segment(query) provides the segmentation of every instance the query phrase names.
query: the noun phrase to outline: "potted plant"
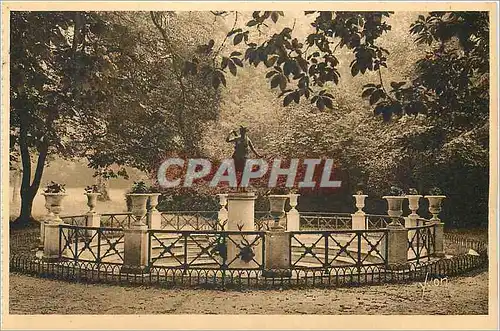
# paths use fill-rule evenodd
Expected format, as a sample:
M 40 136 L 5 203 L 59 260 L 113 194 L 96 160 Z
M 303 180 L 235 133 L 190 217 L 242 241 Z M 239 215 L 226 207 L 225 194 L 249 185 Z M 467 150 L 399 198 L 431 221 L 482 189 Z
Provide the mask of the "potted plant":
M 401 217 L 403 213 L 402 206 L 403 202 L 406 197 L 405 192 L 400 188 L 396 186 L 391 186 L 390 190 L 388 195 L 382 197 L 387 200 L 388 206 L 388 215 L 394 218 L 392 223 L 396 222 L 397 218 Z
M 134 183 L 130 191 L 126 195 L 130 202 L 130 207 L 132 214 L 135 218 L 134 226 L 146 225 L 142 222 L 147 212 L 147 203 L 150 196 L 149 189 L 143 181 L 138 182 L 134 182 Z
M 61 221 L 59 215 L 62 210 L 62 202 L 65 196 L 67 196 L 65 189 L 65 184 L 61 184 L 51 181 L 46 187 L 41 195 L 44 195 L 46 202 L 46 206 L 49 211 L 49 221 Z
M 415 188 L 410 188 L 408 191 L 408 195 L 405 196 L 408 198 L 409 203 L 409 207 L 412 213 L 408 216 L 410 217 L 417 218 L 420 216 L 416 213 L 419 207 L 419 201 L 422 196 L 418 192 Z
M 94 209 L 96 205 L 97 199 L 101 194 L 99 191 L 99 187 L 96 185 L 92 185 L 85 187 L 85 193 L 84 193 L 87 197 L 87 204 L 89 208 L 88 214 L 89 213 L 95 213 L 95 209 Z
M 362 183 L 358 183 L 356 189 L 356 194 L 352 196 L 354 197 L 356 202 L 356 207 L 359 209 L 354 213 L 359 214 L 364 214 L 363 209 L 365 206 L 365 200 L 368 195 L 365 195 L 363 191 L 364 190 L 364 186 Z
M 446 197 L 442 192 L 440 188 L 436 187 L 433 187 L 433 188 L 429 190 L 429 194 L 424 197 L 429 200 L 429 211 L 432 215 L 431 221 L 437 221 L 439 222 L 440 220 L 438 216 L 441 211 L 442 207 L 441 209 L 442 202 Z

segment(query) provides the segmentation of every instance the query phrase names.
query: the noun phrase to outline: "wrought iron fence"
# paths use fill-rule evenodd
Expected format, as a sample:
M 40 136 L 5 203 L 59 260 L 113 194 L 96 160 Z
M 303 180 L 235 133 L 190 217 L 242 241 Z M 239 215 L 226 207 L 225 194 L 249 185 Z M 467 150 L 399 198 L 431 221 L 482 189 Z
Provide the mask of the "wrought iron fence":
M 317 212 L 300 212 L 300 229 L 304 230 L 308 229 L 315 230 L 323 230 L 346 229 L 352 229 L 352 218 L 351 214 L 345 213 L 339 213 Z
M 408 261 L 415 261 L 418 263 L 423 259 L 430 260 L 435 251 L 435 224 L 429 224 L 427 225 L 407 228 L 409 232 L 408 241 Z
M 331 231 L 297 231 L 291 232 L 290 239 L 290 259 L 292 268 L 321 269 L 331 269 L 332 267 L 344 265 L 353 265 L 358 268 L 364 265 L 385 265 L 387 261 L 387 230 L 335 230 Z
M 204 268 L 220 270 L 225 270 L 238 268 L 243 269 L 260 269 L 264 268 L 265 244 L 265 232 L 259 231 L 183 231 L 161 230 L 149 230 L 149 258 L 149 268 L 157 266 L 187 270 Z
M 185 270 L 177 268 L 155 266 L 143 273 L 133 274 L 122 272 L 120 265 L 66 260 L 58 263 L 50 263 L 25 255 L 15 255 L 10 258 L 10 270 L 44 277 L 81 282 L 102 282 L 114 284 L 130 284 L 172 287 L 203 287 L 227 289 L 232 288 L 279 288 L 314 287 L 338 287 L 419 281 L 423 281 L 427 275 L 434 278 L 459 275 L 475 269 L 487 266 L 487 256 L 464 255 L 418 264 L 414 261 L 399 268 L 389 269 L 376 265 L 359 267 L 345 266 L 332 267 L 326 274 L 324 270 L 312 269 L 289 269 L 288 273 L 282 272 L 280 277 L 266 277 L 259 270 L 237 269 L 231 269 L 223 271 L 211 269 L 189 269 Z
M 197 231 L 206 230 L 219 230 L 220 225 L 218 219 L 218 211 L 170 211 L 161 213 L 162 220 L 160 229 L 181 231 L 184 230 L 193 230 Z
M 135 217 L 129 212 L 124 213 L 105 213 L 100 215 L 100 224 L 105 227 L 112 228 L 130 228 L 130 225 L 135 221 Z M 141 221 L 145 221 L 142 218 Z
M 94 227 L 84 227 L 61 224 L 59 227 L 59 257 L 62 259 L 69 259 L 75 261 L 83 261 L 99 263 L 104 262 L 114 264 L 123 264 L 124 236 L 123 229 L 116 228 Z
M 30 252 L 35 250 L 41 245 L 40 238 L 40 227 L 35 228 L 19 230 L 10 230 L 9 237 L 9 245 L 10 253 L 13 254 L 23 252 Z
M 66 224 L 77 226 L 84 226 L 87 224 L 86 221 L 86 215 L 76 215 L 74 216 L 61 216 L 61 220 Z
M 480 254 L 463 254 L 441 259 L 432 259 L 428 261 L 412 261 L 407 264 L 388 269 L 383 265 L 343 266 L 333 266 L 329 269 L 305 268 L 293 268 L 284 272 L 280 270 L 279 276 L 268 277 L 257 269 L 244 269 L 238 268 L 223 270 L 208 268 L 193 268 L 185 269 L 158 265 L 154 265 L 143 273 L 133 274 L 125 272 L 121 269 L 121 265 L 102 261 L 101 263 L 70 259 L 63 259 L 57 262 L 50 262 L 37 258 L 33 252 L 29 253 L 25 252 L 24 247 L 35 247 L 38 241 L 37 231 L 16 231 L 11 233 L 10 242 L 10 271 L 17 272 L 58 279 L 82 282 L 102 282 L 114 284 L 127 284 L 193 287 L 228 288 L 241 288 L 245 287 L 260 288 L 321 287 L 334 287 L 406 282 L 424 280 L 427 274 L 433 278 L 459 275 L 469 271 L 488 266 L 487 243 L 470 239 L 465 236 L 445 234 L 445 241 L 473 249 Z

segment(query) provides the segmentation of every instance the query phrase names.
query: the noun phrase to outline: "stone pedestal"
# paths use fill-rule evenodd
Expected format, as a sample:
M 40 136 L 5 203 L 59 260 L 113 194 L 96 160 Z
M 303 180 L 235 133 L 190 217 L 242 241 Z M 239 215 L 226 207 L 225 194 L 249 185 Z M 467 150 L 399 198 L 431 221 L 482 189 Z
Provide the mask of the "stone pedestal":
M 418 219 L 418 215 L 415 216 L 411 214 L 407 217 L 404 217 L 405 223 L 405 228 L 411 228 L 416 227 L 424 224 L 419 224 Z M 416 230 L 408 230 L 408 239 L 410 240 L 414 237 Z
M 287 220 L 286 223 L 286 231 L 299 231 L 300 229 L 300 216 L 299 212 L 295 209 L 291 209 L 291 210 L 287 212 L 286 216 Z
M 289 194 L 289 200 L 291 208 L 286 214 L 286 230 L 289 231 L 299 231 L 300 229 L 300 215 L 296 207 L 298 204 L 298 198 L 301 194 L 296 194 L 292 193 L 294 194 Z
M 100 227 L 100 214 L 98 214 L 94 212 L 89 212 L 86 214 L 85 225 L 87 227 Z M 84 232 L 88 239 L 89 238 L 90 238 L 95 234 L 96 230 L 92 230 L 88 229 Z
M 273 277 L 290 276 L 291 273 L 290 268 L 290 233 L 282 231 L 268 231 L 265 236 L 265 255 L 263 277 Z
M 435 233 L 435 245 L 434 256 L 437 257 L 443 257 L 445 256 L 444 245 L 444 223 L 440 222 L 436 222 L 435 225 L 434 229 Z
M 228 202 L 228 210 L 227 229 L 230 231 L 239 231 L 241 226 L 241 231 L 255 231 L 255 225 L 254 218 L 255 216 L 254 211 L 255 201 L 256 197 L 254 193 L 248 192 L 243 192 L 241 193 L 230 193 L 227 198 Z
M 147 272 L 149 262 L 148 259 L 148 232 L 147 234 L 148 227 L 144 224 L 139 226 L 135 226 L 129 229 L 124 229 L 124 259 L 121 271 L 125 273 L 140 273 Z
M 242 192 L 240 193 L 231 193 L 227 195 L 228 207 L 228 215 L 226 227 L 228 231 L 255 231 L 254 212 L 255 198 L 256 200 L 255 194 L 251 192 Z M 247 246 L 246 242 L 251 243 L 256 239 L 256 235 L 251 235 L 229 234 L 227 240 L 227 263 L 230 264 L 229 268 L 248 268 L 255 267 L 256 263 L 253 261 L 244 261 L 239 254 L 241 254 L 241 249 Z M 253 245 L 251 248 L 254 254 L 255 254 L 254 259 L 258 261 L 262 258 L 261 253 L 262 249 L 262 245 Z
M 408 261 L 408 230 L 404 227 L 400 225 L 393 225 L 389 224 L 387 228 L 388 228 L 387 239 L 387 250 L 386 263 L 389 268 L 394 268 L 403 267 Z M 385 254 L 385 242 L 382 246 L 383 251 Z
M 362 230 L 366 229 L 366 216 L 364 212 L 359 212 L 361 213 L 356 212 L 355 214 L 351 214 L 352 220 L 352 229 L 355 230 Z
M 60 256 L 59 253 L 59 243 L 60 231 L 59 226 L 62 222 L 46 222 L 44 225 L 44 231 L 43 254 L 43 259 L 49 262 L 53 262 L 59 260 Z
M 161 229 L 161 224 L 162 220 L 161 217 L 161 213 L 156 209 L 152 209 L 154 210 L 149 210 L 147 214 L 147 224 L 150 229 Z

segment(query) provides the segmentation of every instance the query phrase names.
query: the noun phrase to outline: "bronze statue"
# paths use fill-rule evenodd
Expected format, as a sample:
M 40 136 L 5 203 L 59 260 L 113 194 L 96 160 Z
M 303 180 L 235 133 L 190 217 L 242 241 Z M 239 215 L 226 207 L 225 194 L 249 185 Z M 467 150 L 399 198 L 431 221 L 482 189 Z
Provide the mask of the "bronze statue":
M 261 158 L 261 156 L 257 153 L 251 140 L 247 135 L 247 128 L 240 125 L 239 132 L 239 136 L 236 130 L 231 131 L 227 137 L 225 142 L 234 142 L 235 144 L 234 151 L 232 157 L 234 161 L 235 165 L 235 169 L 237 173 L 243 172 L 249 153 L 249 149 L 254 153 L 257 158 Z

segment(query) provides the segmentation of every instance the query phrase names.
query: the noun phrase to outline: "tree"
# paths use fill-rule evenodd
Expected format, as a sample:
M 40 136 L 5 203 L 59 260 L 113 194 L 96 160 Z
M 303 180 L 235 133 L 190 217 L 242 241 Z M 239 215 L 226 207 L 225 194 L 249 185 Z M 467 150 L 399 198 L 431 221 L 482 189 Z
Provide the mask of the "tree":
M 21 212 L 15 223 L 22 226 L 30 220 L 33 200 L 39 188 L 48 155 L 58 155 L 69 158 L 86 157 L 96 173 L 104 174 L 103 178 L 126 174 L 122 167 L 115 172 L 111 166 L 132 166 L 141 170 L 146 170 L 161 159 L 161 155 L 173 150 L 195 150 L 203 119 L 216 117 L 217 92 L 212 89 L 206 90 L 206 83 L 195 77 L 183 79 L 184 86 L 182 95 L 178 85 L 173 84 L 170 60 L 159 40 L 158 35 L 154 36 L 148 14 L 136 15 L 137 19 L 132 21 L 133 15 L 102 12 L 12 12 L 11 21 L 11 161 L 15 162 L 19 154 L 22 161 L 23 177 L 21 187 Z M 33 155 L 38 155 L 36 170 L 32 171 L 31 164 Z M 183 112 L 177 112 L 180 93 L 183 97 Z M 142 28 L 148 21 L 151 27 Z M 200 112 L 203 105 L 206 111 Z
M 69 140 L 80 122 L 92 122 L 96 115 L 90 107 L 85 107 L 88 98 L 99 98 L 98 81 L 94 75 L 96 71 L 89 68 L 89 62 L 93 68 L 99 68 L 108 64 L 104 57 L 97 58 L 90 50 L 93 44 L 88 44 L 89 38 L 98 30 L 103 28 L 103 22 L 94 14 L 86 14 L 75 12 L 11 12 L 11 43 L 10 47 L 11 63 L 11 111 L 11 151 L 18 148 L 22 164 L 21 209 L 17 223 L 26 224 L 31 218 L 32 203 L 39 187 L 47 156 L 56 151 L 62 154 L 72 153 L 64 144 Z M 35 168 L 32 172 L 32 158 L 33 154 L 38 154 Z M 13 157 L 17 152 L 10 152 Z

